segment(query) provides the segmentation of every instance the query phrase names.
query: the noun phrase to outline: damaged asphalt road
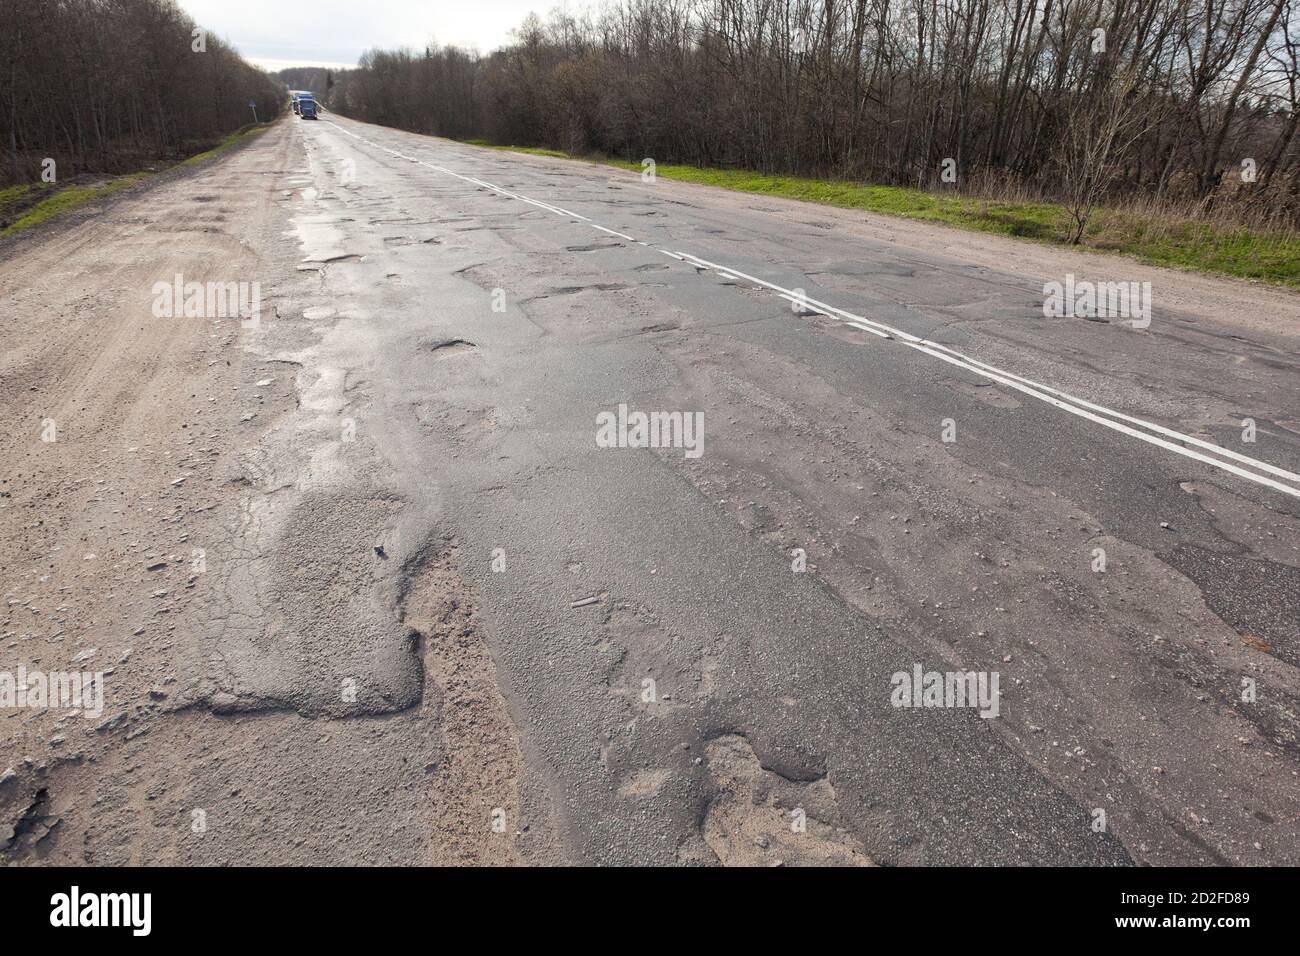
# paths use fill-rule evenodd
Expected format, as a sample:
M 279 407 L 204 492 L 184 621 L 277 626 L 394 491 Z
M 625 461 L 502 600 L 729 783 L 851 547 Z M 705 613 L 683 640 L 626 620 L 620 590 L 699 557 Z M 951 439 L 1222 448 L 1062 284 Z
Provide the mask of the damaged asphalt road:
M 1297 863 L 1300 499 L 1117 431 L 904 344 L 910 336 L 1290 471 L 1300 471 L 1295 297 L 1287 293 L 1124 264 L 1125 278 L 1153 282 L 1151 328 L 1042 317 L 1042 283 L 1071 273 L 1106 278 L 1115 261 L 556 160 L 485 150 L 327 117 L 318 124 L 286 122 L 196 178 L 123 200 L 104 212 L 107 276 L 81 261 L 76 236 L 31 244 L 0 268 L 0 291 L 17 316 L 55 307 L 117 330 L 62 362 L 31 343 L 7 358 L 4 400 L 28 421 L 67 420 L 64 442 L 40 448 L 33 425 L 11 440 L 3 515 L 8 652 L 51 669 L 94 647 L 96 664 L 112 660 L 103 721 L 7 714 L 0 793 L 12 859 L 128 861 L 1072 864 Z M 199 280 L 261 282 L 262 321 L 174 320 L 160 343 L 148 290 L 177 271 Z M 894 707 L 892 678 L 915 669 L 997 674 L 997 710 Z M 601 448 L 596 423 L 619 408 L 703 416 L 699 447 Z M 65 271 L 28 290 L 40 255 Z M 177 234 L 216 226 L 201 250 Z M 1258 441 L 1240 444 L 1242 418 L 1257 422 Z M 865 328 L 836 320 L 834 308 L 869 318 Z

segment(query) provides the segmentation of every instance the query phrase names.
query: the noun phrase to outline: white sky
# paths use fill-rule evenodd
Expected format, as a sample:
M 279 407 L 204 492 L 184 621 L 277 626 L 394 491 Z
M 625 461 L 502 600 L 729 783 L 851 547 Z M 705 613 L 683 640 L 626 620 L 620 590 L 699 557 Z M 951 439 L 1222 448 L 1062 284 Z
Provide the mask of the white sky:
M 475 47 L 485 53 L 507 42 L 509 31 L 517 27 L 531 10 L 544 17 L 560 0 L 177 0 L 200 26 L 232 43 L 249 60 L 269 70 L 305 65 L 352 66 L 366 49 L 406 47 L 421 49 L 429 40 Z M 575 12 L 588 6 L 591 0 L 569 0 L 567 7 Z

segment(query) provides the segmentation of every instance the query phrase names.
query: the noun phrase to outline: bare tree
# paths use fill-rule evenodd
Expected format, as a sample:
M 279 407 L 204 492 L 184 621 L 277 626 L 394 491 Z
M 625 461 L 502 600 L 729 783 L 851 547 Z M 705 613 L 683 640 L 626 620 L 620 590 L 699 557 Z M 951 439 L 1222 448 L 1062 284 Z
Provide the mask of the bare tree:
M 43 158 L 55 159 L 61 179 L 85 172 L 113 172 L 134 169 L 158 159 L 176 158 L 201 150 L 252 121 L 251 99 L 264 120 L 280 111 L 285 94 L 281 85 L 250 65 L 218 37 L 193 33 L 199 27 L 170 0 L 0 0 L 0 146 L 6 154 L 0 162 L 0 175 L 13 182 L 37 179 Z
M 1300 180 L 1294 137 L 1296 105 L 1285 64 L 1297 27 L 1290 0 L 610 0 L 596 15 L 529 17 L 505 47 L 478 58 L 451 47 L 429 47 L 422 58 L 374 52 L 334 90 L 338 110 L 361 118 L 445 135 L 675 162 L 926 186 L 935 181 L 945 159 L 955 162 L 962 185 L 1009 181 L 1020 192 L 1069 199 L 1073 236 L 1080 236 L 1099 196 L 1202 194 L 1224 155 L 1267 156 L 1267 175 L 1259 186 L 1294 221 L 1300 221 L 1300 204 L 1290 186 Z

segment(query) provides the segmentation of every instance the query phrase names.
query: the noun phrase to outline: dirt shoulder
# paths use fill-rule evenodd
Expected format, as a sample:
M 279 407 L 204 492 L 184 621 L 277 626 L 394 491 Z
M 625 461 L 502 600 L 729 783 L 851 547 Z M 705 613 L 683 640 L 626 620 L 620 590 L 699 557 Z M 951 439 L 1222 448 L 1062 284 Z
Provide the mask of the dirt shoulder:
M 9 242 L 0 269 L 0 328 L 7 346 L 0 363 L 0 458 L 0 554 L 4 595 L 0 673 L 87 673 L 91 689 L 79 707 L 9 706 L 0 709 L 0 861 L 7 863 L 402 863 L 516 860 L 512 832 L 494 833 L 488 812 L 503 800 L 470 770 L 489 747 L 496 780 L 513 778 L 513 731 L 472 625 L 473 597 L 460 585 L 453 560 L 439 550 L 408 623 L 396 602 L 382 608 L 405 645 L 403 665 L 415 673 L 414 696 L 354 714 L 332 714 L 256 693 L 257 662 L 297 661 L 293 679 L 302 682 L 308 645 L 281 622 L 285 593 L 259 531 L 266 500 L 293 492 L 292 467 L 259 469 L 261 447 L 300 407 L 301 362 L 278 356 L 279 344 L 308 344 L 317 332 L 293 298 L 316 277 L 297 272 L 298 247 L 285 232 L 307 168 L 293 125 L 284 123 L 211 163 L 177 171 Z M 258 283 L 262 299 L 262 326 L 229 317 L 158 316 L 159 289 L 179 275 L 185 282 Z M 233 592 L 252 587 L 254 605 L 269 595 L 266 621 L 240 621 Z M 231 633 L 255 633 L 267 657 L 232 661 Z M 444 736 L 443 712 L 475 711 Z
M 77 224 L 99 217 L 115 202 L 124 198 L 138 198 L 154 187 L 189 175 L 195 168 L 229 152 L 241 148 L 273 126 L 248 126 L 230 135 L 214 147 L 181 160 L 121 174 L 84 174 L 49 185 L 40 183 L 10 187 L 0 192 L 14 194 L 5 202 L 0 202 L 0 251 L 17 250 L 26 242 L 54 235 Z

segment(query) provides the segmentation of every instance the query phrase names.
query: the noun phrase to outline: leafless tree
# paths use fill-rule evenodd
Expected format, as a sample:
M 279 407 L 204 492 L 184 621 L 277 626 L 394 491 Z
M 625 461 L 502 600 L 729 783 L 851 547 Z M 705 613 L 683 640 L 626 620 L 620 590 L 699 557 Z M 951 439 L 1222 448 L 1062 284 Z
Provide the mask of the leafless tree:
M 60 179 L 82 173 L 118 172 L 199 151 L 252 121 L 251 99 L 261 120 L 272 118 L 282 107 L 282 86 L 244 60 L 218 36 L 194 35 L 197 25 L 170 0 L 0 0 L 0 148 L 5 151 L 0 173 L 10 181 L 36 180 L 44 158 L 55 159 Z

